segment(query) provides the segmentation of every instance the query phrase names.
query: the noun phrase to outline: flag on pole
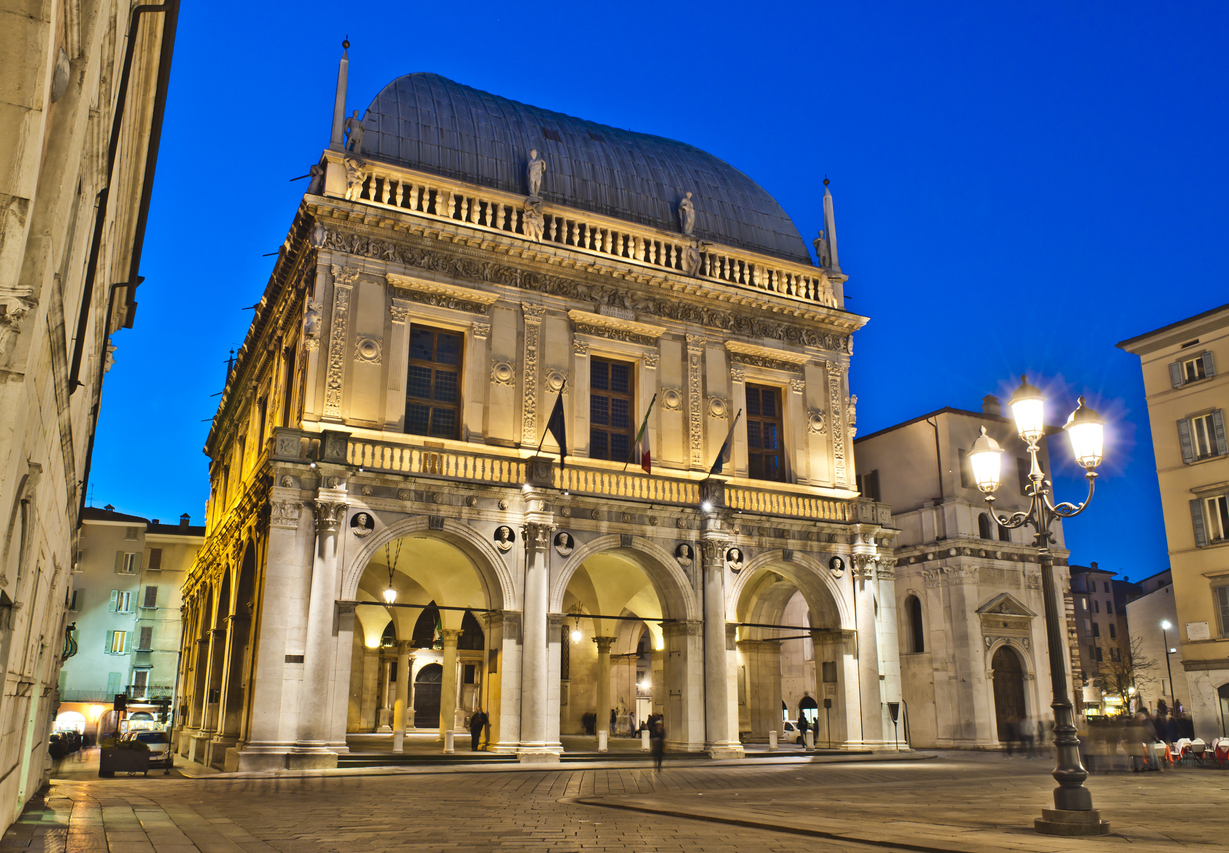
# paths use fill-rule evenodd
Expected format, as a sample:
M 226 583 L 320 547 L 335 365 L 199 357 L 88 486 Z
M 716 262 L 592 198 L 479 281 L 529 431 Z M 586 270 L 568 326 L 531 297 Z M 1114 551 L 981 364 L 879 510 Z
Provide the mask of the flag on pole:
M 640 448 L 640 463 L 642 468 L 647 474 L 651 474 L 651 443 L 645 439 L 645 434 L 649 417 L 656 398 L 655 394 L 648 407 L 644 418 L 630 450 L 629 457 L 624 469 L 624 471 L 634 458 L 638 447 Z
M 560 447 L 560 468 L 564 468 L 564 458 L 567 454 L 566 426 L 564 410 L 562 400 L 563 387 L 561 387 L 544 432 L 539 447 L 539 451 L 547 434 L 551 435 Z
M 741 408 L 732 422 L 730 429 L 724 442 L 709 472 L 710 476 L 723 473 L 724 464 L 731 460 L 732 450 L 732 445 L 735 429 L 742 412 Z

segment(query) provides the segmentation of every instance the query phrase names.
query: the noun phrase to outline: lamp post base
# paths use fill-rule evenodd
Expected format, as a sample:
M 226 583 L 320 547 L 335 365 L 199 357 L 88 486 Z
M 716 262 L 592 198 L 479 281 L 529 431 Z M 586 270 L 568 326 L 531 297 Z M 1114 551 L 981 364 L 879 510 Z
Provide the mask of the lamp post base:
M 1043 809 L 1041 818 L 1035 819 L 1034 828 L 1038 833 L 1057 836 L 1089 836 L 1108 835 L 1110 828 L 1109 822 L 1100 819 L 1099 811 L 1094 809 L 1077 811 L 1050 809 Z

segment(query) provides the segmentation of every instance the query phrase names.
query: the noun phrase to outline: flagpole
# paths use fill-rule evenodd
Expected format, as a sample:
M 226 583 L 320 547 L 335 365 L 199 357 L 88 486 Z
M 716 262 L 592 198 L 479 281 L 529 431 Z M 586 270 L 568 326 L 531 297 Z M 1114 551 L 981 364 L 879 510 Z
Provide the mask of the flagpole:
M 647 423 L 648 418 L 656 399 L 657 395 L 655 392 L 646 411 L 646 414 L 640 430 L 637 436 L 636 444 L 638 445 L 639 441 L 642 436 Z M 634 447 L 633 449 L 629 451 L 629 456 L 625 463 L 623 471 L 625 473 L 632 459 L 632 455 L 635 451 Z
M 544 429 L 539 445 L 537 449 L 539 455 L 544 444 L 545 437 L 550 431 L 549 420 L 548 418 L 548 423 Z M 561 399 L 562 393 L 566 386 L 566 378 L 564 378 L 557 396 L 557 402 Z M 561 456 L 560 460 L 562 464 L 564 448 L 561 447 L 560 452 Z

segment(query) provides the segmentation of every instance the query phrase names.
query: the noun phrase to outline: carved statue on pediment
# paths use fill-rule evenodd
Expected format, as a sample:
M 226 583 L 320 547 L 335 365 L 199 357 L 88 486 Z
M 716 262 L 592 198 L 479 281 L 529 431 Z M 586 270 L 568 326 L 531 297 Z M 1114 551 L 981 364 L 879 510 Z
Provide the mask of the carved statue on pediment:
M 856 408 L 857 400 L 857 395 L 852 395 L 847 399 L 846 408 L 846 416 L 850 437 L 853 437 L 855 433 L 857 420 Z
M 682 256 L 682 270 L 686 275 L 695 276 L 699 273 L 702 261 L 700 248 L 697 242 L 689 243 L 684 249 Z
M 538 198 L 531 198 L 525 201 L 522 220 L 525 237 L 539 243 L 542 241 L 544 229 L 544 217 L 541 211 L 542 201 Z
M 813 239 L 813 243 L 820 268 L 828 268 L 830 265 L 830 258 L 828 252 L 828 244 L 824 230 L 820 229 L 817 236 Z
M 354 110 L 352 116 L 345 120 L 344 129 L 348 135 L 347 150 L 356 156 L 361 155 L 363 138 L 365 132 L 357 110 Z
M 323 190 L 325 174 L 326 170 L 321 164 L 315 164 L 310 167 L 309 172 L 310 180 L 305 194 L 314 195 L 322 194 Z M 314 248 L 320 248 L 320 243 L 313 239 L 312 244 Z M 318 224 L 317 227 L 322 229 L 324 227 Z
M 526 173 L 529 195 L 533 198 L 539 198 L 541 187 L 546 168 L 546 163 L 538 154 L 537 149 L 531 149 L 530 158 L 526 166 Z
M 367 176 L 366 172 L 361 161 L 347 157 L 344 162 L 347 175 L 347 187 L 345 195 L 345 200 L 357 200 L 361 194 L 363 184 Z M 356 244 L 352 253 L 361 254 Z
M 14 346 L 20 331 L 20 323 L 37 303 L 31 298 L 32 292 L 28 287 L 17 290 L 10 290 L 0 294 L 0 364 L 5 363 Z
M 687 191 L 678 204 L 678 212 L 681 230 L 683 234 L 688 236 L 692 235 L 695 225 L 695 209 L 694 204 L 691 200 L 693 192 Z
M 323 307 L 321 303 L 317 301 L 309 300 L 306 309 L 304 323 L 304 335 L 307 340 L 318 340 L 320 332 L 321 314 Z

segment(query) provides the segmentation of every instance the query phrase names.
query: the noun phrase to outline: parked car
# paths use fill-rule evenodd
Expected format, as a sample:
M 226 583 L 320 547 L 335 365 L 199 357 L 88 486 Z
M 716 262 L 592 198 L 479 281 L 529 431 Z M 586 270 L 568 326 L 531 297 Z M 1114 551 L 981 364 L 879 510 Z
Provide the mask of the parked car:
M 170 748 L 170 741 L 169 734 L 165 731 L 152 730 L 130 732 L 121 736 L 122 741 L 137 740 L 146 745 L 150 754 L 149 763 L 151 767 L 171 767 L 173 763 L 173 758 Z
M 796 722 L 786 721 L 783 724 L 783 732 L 782 741 L 785 743 L 792 743 L 796 744 L 805 742 L 805 734 Z

